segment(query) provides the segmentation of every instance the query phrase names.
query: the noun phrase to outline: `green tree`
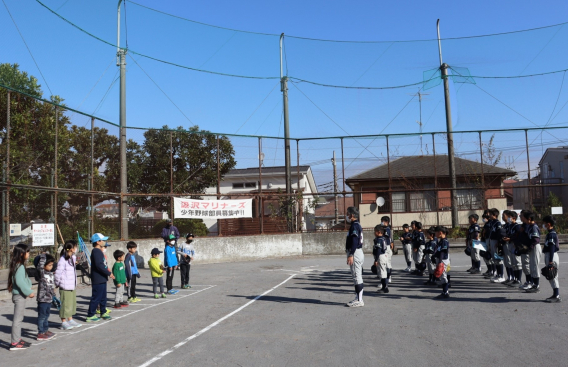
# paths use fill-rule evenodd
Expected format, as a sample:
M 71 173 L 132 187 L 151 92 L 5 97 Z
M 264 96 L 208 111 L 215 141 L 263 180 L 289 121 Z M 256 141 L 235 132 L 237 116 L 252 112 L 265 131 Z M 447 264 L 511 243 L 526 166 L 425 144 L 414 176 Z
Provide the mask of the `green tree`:
M 204 133 L 196 126 L 184 131 L 181 126 L 171 133 L 165 125 L 161 130 L 149 130 L 144 133 L 145 140 L 142 149 L 143 153 L 142 162 L 143 171 L 140 178 L 133 188 L 136 192 L 155 193 L 170 193 L 170 133 L 172 140 L 173 168 L 173 193 L 203 193 L 207 187 L 216 185 L 217 179 L 217 141 L 214 135 Z M 221 177 L 236 165 L 233 146 L 227 137 L 219 137 L 220 173 Z M 170 206 L 170 199 L 166 197 L 152 196 L 144 199 L 146 205 L 151 206 L 163 211 L 168 211 Z

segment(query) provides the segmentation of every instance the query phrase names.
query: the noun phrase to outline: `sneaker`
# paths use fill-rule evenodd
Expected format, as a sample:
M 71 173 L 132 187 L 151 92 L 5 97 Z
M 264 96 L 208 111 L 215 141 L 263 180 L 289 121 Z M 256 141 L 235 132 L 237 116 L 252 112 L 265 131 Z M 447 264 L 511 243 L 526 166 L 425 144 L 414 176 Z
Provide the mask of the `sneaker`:
M 126 300 L 130 303 L 134 303 L 135 302 L 133 297 L 131 297 Z
M 141 301 L 142 300 L 136 297 L 134 297 L 134 300 L 132 301 L 136 303 Z
M 23 350 L 29 348 L 31 345 L 31 343 L 25 342 L 22 340 L 21 339 L 18 343 L 14 343 L 10 345 L 10 351 L 21 350 Z
M 496 283 L 502 283 L 506 280 L 503 278 L 496 277 L 492 279 L 491 282 Z
M 513 280 L 512 282 L 507 285 L 510 287 L 519 287 L 522 283 L 518 280 Z
M 164 293 L 162 293 L 161 296 L 161 298 L 167 298 L 166 294 Z
M 527 282 L 525 282 L 522 286 L 518 287 L 522 290 L 526 290 L 525 291 L 531 288 L 532 288 L 532 284 L 531 284 Z
M 159 299 L 160 297 L 160 295 L 156 294 L 154 296 L 155 299 Z
M 113 308 L 118 309 L 122 308 L 122 305 L 120 303 L 116 303 L 113 307 Z
M 412 268 L 408 267 L 404 269 L 405 272 L 409 272 L 412 270 L 410 269 Z
M 45 335 L 50 339 L 54 338 L 56 335 L 55 333 L 48 331 L 45 333 L 43 334 Z
M 385 293 L 389 293 L 390 292 L 388 287 L 387 287 L 382 291 Z
M 63 330 L 69 330 L 73 328 L 75 326 L 70 323 L 71 322 L 65 321 L 64 323 L 63 321 L 60 327 Z
M 507 285 L 513 281 L 512 279 L 508 279 L 504 280 L 504 282 L 502 282 L 502 284 Z
M 442 293 L 440 294 L 433 298 L 438 299 L 449 298 L 449 293 Z
M 124 301 L 119 303 L 121 304 L 120 305 L 123 307 L 128 307 L 129 303 Z
M 469 273 L 472 274 L 481 274 L 481 270 L 479 269 L 474 269 Z
M 108 311 L 100 317 L 104 320 L 111 320 L 112 318 L 109 313 Z
M 561 300 L 560 296 L 554 296 L 547 298 L 545 301 L 549 303 L 560 303 L 561 301 Z
M 352 307 L 351 305 L 356 302 L 358 302 L 358 298 L 355 298 L 355 299 L 345 304 L 347 305 L 345 306 Z
M 191 289 L 192 287 L 192 286 L 188 284 L 187 286 L 186 284 L 187 289 Z
M 540 287 L 538 286 L 532 286 L 532 287 L 526 290 L 525 292 L 528 293 L 539 293 L 540 291 Z
M 95 316 L 88 317 L 86 318 L 86 322 L 95 322 L 100 321 L 100 318 L 98 316 L 94 315 Z
M 467 268 L 466 272 L 470 272 L 475 269 L 472 267 L 468 269 Z
M 75 328 L 80 327 L 83 325 L 77 322 L 73 319 L 69 321 L 67 321 L 69 325 L 70 325 Z
M 43 333 L 37 335 L 37 340 L 40 341 L 45 341 L 50 339 Z
M 353 301 L 347 304 L 348 307 L 362 307 L 364 306 L 364 302 L 363 301 L 359 301 L 355 300 L 356 301 Z

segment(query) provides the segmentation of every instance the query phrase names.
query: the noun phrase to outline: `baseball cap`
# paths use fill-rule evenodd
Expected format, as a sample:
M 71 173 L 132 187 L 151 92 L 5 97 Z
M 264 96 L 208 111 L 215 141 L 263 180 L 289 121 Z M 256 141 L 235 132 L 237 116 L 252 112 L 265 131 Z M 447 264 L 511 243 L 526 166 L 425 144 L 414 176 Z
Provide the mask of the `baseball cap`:
M 172 223 L 172 219 L 166 219 L 166 223 Z
M 170 233 L 169 238 L 171 241 L 172 239 L 175 240 L 176 239 L 175 235 L 171 234 Z
M 151 250 L 151 254 L 154 255 L 162 253 L 163 252 L 158 249 L 159 248 L 154 248 Z
M 186 238 L 193 237 L 195 236 L 191 233 L 188 233 L 186 236 Z
M 102 240 L 105 241 L 109 239 L 109 237 L 107 237 L 100 233 L 95 233 L 91 238 L 91 242 L 94 243 Z

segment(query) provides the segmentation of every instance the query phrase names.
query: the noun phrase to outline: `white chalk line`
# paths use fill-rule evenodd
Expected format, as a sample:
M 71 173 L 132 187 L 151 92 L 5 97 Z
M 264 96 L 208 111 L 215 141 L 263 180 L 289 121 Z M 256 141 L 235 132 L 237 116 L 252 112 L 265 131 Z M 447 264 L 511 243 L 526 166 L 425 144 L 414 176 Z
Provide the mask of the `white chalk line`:
M 123 318 L 137 313 L 160 305 L 189 297 L 212 288 L 216 285 L 212 285 L 200 290 L 186 295 L 175 298 L 171 298 L 159 303 L 152 304 L 147 307 L 136 310 L 134 310 L 130 313 L 115 317 L 108 321 L 102 320 L 91 326 L 87 327 L 83 326 L 75 331 L 69 332 L 60 332 L 61 336 L 73 335 L 84 331 L 93 329 L 110 323 Z M 37 343 L 32 344 L 34 345 L 40 345 L 48 342 L 53 341 L 58 339 L 57 335 L 56 337 L 50 340 Z M 113 311 L 118 311 L 117 309 Z
M 293 274 L 285 280 L 279 284 L 256 297 L 242 306 L 223 317 L 201 330 L 177 344 L 171 348 L 157 355 L 140 366 L 141 367 L 146 367 L 166 356 L 187 343 L 192 340 L 198 337 L 219 324 L 230 317 L 239 312 L 253 303 L 264 296 L 273 291 L 293 278 L 297 274 Z

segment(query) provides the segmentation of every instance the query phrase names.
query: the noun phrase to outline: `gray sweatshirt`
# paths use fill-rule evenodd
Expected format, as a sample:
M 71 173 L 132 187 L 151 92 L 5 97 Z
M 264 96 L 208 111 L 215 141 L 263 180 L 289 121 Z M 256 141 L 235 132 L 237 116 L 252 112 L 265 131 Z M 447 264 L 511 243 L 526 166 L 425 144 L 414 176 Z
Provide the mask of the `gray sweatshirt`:
M 180 264 L 190 264 L 191 260 L 185 257 L 188 256 L 192 258 L 196 255 L 195 254 L 193 244 L 183 243 L 178 247 L 178 251 L 177 252 L 180 256 Z

